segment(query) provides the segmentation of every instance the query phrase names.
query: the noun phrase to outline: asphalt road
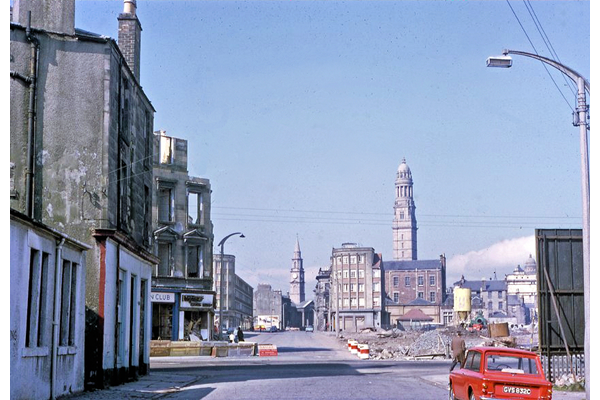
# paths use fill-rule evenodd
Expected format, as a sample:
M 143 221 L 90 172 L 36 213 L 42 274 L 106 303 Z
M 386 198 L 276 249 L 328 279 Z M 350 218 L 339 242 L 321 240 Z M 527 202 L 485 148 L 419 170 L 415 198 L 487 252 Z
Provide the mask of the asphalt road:
M 271 400 L 296 399 L 329 399 L 334 400 L 375 399 L 446 399 L 448 395 L 446 383 L 449 361 L 391 362 L 387 361 L 361 360 L 346 349 L 343 343 L 330 334 L 317 332 L 313 333 L 299 331 L 295 332 L 261 333 L 246 333 L 244 339 L 262 344 L 275 344 L 279 350 L 276 357 L 250 357 L 246 356 L 221 358 L 203 357 L 169 357 L 151 358 L 151 373 L 138 381 L 103 390 L 75 395 L 70 399 L 187 399 L 228 400 L 257 399 Z
M 351 400 L 435 400 L 448 398 L 447 384 L 450 361 L 396 361 L 362 360 L 348 352 L 342 341 L 327 333 L 289 332 L 246 334 L 246 341 L 277 345 L 278 355 L 274 357 L 243 356 L 218 358 L 206 357 L 152 357 L 150 374 L 142 377 L 137 381 L 103 390 L 75 395 L 68 398 L 97 400 L 110 399 L 182 399 L 237 400 L 253 399 L 266 400 L 306 399 Z M 555 396 L 559 398 L 582 399 L 578 397 Z

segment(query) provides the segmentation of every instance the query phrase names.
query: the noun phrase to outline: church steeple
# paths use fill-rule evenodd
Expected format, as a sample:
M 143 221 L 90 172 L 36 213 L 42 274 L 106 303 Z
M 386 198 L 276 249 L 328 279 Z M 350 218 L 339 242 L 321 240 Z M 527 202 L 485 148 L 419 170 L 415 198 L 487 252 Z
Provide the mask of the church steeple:
M 303 264 L 303 260 L 301 254 L 299 242 L 298 237 L 295 246 L 294 255 L 292 261 L 292 267 L 290 271 L 290 298 L 293 303 L 297 304 L 301 303 L 305 301 L 305 285 Z
M 393 233 L 393 260 L 417 260 L 417 225 L 413 195 L 413 186 L 412 173 L 404 158 L 398 168 L 395 185 L 396 193 L 394 208 Z

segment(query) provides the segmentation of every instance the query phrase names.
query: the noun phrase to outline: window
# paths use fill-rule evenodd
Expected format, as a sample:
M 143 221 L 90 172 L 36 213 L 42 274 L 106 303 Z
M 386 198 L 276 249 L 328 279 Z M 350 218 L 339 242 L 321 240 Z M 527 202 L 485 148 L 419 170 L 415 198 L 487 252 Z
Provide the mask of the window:
M 160 137 L 160 164 L 172 164 L 174 156 L 174 138 L 169 137 L 162 135 Z
M 174 222 L 173 206 L 174 204 L 173 191 L 171 187 L 160 186 L 158 190 L 158 222 Z
M 349 288 L 349 285 L 347 284 L 343 284 L 343 290 L 344 292 L 348 292 Z
M 399 277 L 397 276 L 393 276 L 393 287 L 398 287 L 399 285 Z
M 418 286 L 423 286 L 424 284 L 424 277 L 422 276 L 418 276 Z
M 393 300 L 395 303 L 399 303 L 399 294 L 398 292 L 394 292 L 393 295 Z
M 373 269 L 373 277 L 375 278 L 379 278 L 380 276 L 380 270 L 378 269 Z
M 423 299 L 424 297 L 424 292 L 418 292 L 418 297 L 419 299 Z
M 514 374 L 516 372 L 521 373 L 539 375 L 535 359 L 525 357 L 513 356 L 507 356 L 491 354 L 487 356 L 487 369 L 497 371 L 509 372 Z
M 76 264 L 64 259 L 62 269 L 61 307 L 60 314 L 60 327 L 59 346 L 75 346 L 75 328 L 77 275 L 77 264 Z
M 352 278 L 356 278 L 356 271 L 354 270 L 353 269 L 350 273 L 350 277 Z
M 344 270 L 343 273 L 343 278 L 348 278 L 349 274 L 347 270 Z
M 172 243 L 158 243 L 158 252 L 159 262 L 158 267 L 157 276 L 171 276 L 171 267 L 172 247 Z
M 375 282 L 377 283 L 373 283 L 373 292 L 379 292 L 380 290 L 380 286 L 379 282 Z
M 410 277 L 409 278 L 408 276 L 404 278 L 405 285 L 406 287 L 410 287 L 411 286 Z
M 198 278 L 203 276 L 204 271 L 203 264 L 203 259 L 204 255 L 202 246 L 187 246 L 187 277 L 193 277 Z
M 365 305 L 365 299 L 361 297 L 360 299 L 359 297 L 359 307 L 364 307 Z
M 26 343 L 26 347 L 39 347 L 44 345 L 44 340 L 48 322 L 46 316 L 46 310 L 48 302 L 47 296 L 48 278 L 48 266 L 49 254 L 35 249 L 31 249 L 30 256 L 30 267 L 27 312 Z
M 481 353 L 476 351 L 469 351 L 467 358 L 464 365 L 464 368 L 467 369 L 474 371 L 480 371 L 481 363 Z
M 436 301 L 436 292 L 432 291 L 429 294 L 429 301 L 435 303 Z
M 435 276 L 431 275 L 433 276 L 429 276 L 429 285 L 431 286 L 435 286 Z
M 503 310 L 503 301 L 499 301 L 501 302 L 498 302 L 498 308 L 499 310 Z
M 365 271 L 361 269 L 360 271 L 359 269 L 359 278 L 364 278 L 365 272 Z
M 350 290 L 351 292 L 355 292 L 356 288 L 356 285 L 353 283 L 351 283 L 350 286 Z
M 501 295 L 504 293 L 501 291 L 497 291 L 497 298 L 500 299 L 504 296 Z
M 200 192 L 188 192 L 188 224 L 198 225 L 202 225 L 204 223 L 203 206 L 203 194 Z
M 359 293 L 360 292 L 364 292 L 364 285 L 363 283 L 359 283 L 358 286 Z
M 489 301 L 488 304 L 488 311 L 492 311 L 493 309 L 493 302 Z

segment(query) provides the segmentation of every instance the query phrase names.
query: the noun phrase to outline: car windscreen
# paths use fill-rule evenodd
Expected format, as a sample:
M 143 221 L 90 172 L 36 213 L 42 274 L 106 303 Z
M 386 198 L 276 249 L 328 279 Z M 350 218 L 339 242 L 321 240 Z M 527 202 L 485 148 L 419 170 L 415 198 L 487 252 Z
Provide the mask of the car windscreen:
M 503 355 L 491 354 L 487 356 L 487 364 L 486 369 L 490 371 L 497 371 L 510 373 L 539 375 L 536 359 L 524 356 L 510 355 Z

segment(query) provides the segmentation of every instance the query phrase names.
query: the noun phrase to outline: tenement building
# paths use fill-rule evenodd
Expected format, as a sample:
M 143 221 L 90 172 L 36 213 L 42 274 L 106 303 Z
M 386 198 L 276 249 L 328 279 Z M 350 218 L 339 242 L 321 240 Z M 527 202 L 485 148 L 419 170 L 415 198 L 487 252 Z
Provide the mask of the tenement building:
M 371 327 L 376 329 L 380 327 L 382 323 L 384 289 L 383 284 L 381 254 L 376 253 L 373 248 L 360 246 L 354 243 L 344 243 L 341 247 L 332 249 L 330 280 L 331 284 L 329 296 L 330 300 L 329 315 L 330 330 L 338 330 L 356 332 L 364 328 Z
M 37 1 L 15 0 L 10 27 L 10 150 L 11 174 L 10 207 L 24 215 L 26 220 L 65 234 L 65 246 L 50 251 L 43 244 L 63 239 L 45 230 L 45 239 L 27 255 L 36 267 L 21 277 L 36 285 L 29 287 L 28 300 L 40 311 L 16 322 L 21 328 L 11 334 L 11 342 L 21 350 L 10 355 L 21 360 L 30 356 L 31 374 L 24 375 L 11 372 L 11 398 L 47 398 L 78 391 L 83 387 L 102 387 L 128 381 L 148 372 L 152 313 L 150 299 L 151 280 L 158 258 L 153 254 L 151 228 L 153 174 L 151 161 L 154 110 L 140 83 L 139 50 L 141 26 L 136 14 L 135 0 L 126 0 L 118 18 L 119 32 L 118 44 L 114 39 L 75 28 L 75 0 L 53 0 Z M 62 248 L 63 283 L 71 282 L 75 295 L 61 299 L 64 313 L 72 311 L 69 328 L 63 327 L 65 336 L 56 343 L 45 328 L 57 322 L 51 312 L 56 296 L 46 285 L 51 283 L 47 274 L 41 282 L 35 274 L 56 271 L 49 258 L 53 253 L 59 261 Z M 61 382 L 66 367 L 85 371 L 72 383 Z M 57 372 L 53 368 L 61 366 L 59 379 L 31 378 L 42 369 Z M 83 348 L 79 345 L 84 336 L 85 366 L 77 359 Z M 88 246 L 84 263 L 77 253 L 83 246 Z M 34 332 L 40 336 L 37 341 L 26 335 Z M 11 359 L 11 365 L 19 365 L 19 361 Z M 85 297 L 80 292 L 85 282 Z
M 165 131 L 156 131 L 153 137 L 153 165 L 154 179 L 153 183 L 152 224 L 155 254 L 159 257 L 159 262 L 152 274 L 152 339 L 173 340 L 190 340 L 191 335 L 202 340 L 212 340 L 214 317 L 214 300 L 212 259 L 213 227 L 210 216 L 210 205 L 211 187 L 208 179 L 188 175 L 188 140 L 167 136 Z
M 254 288 L 236 274 L 235 265 L 235 256 L 224 253 L 221 259 L 221 254 L 214 254 L 214 267 L 215 277 L 213 289 L 216 293 L 216 306 L 219 311 L 223 313 L 222 317 L 218 314 L 216 326 L 220 326 L 225 329 L 240 327 L 245 330 L 251 329 L 253 322 L 253 306 Z M 219 320 L 223 321 L 219 325 Z
M 279 330 L 284 329 L 284 301 L 281 290 L 273 290 L 271 285 L 267 284 L 258 284 L 257 288 L 254 292 L 253 311 L 253 316 L 254 330 L 268 330 L 272 328 Z

